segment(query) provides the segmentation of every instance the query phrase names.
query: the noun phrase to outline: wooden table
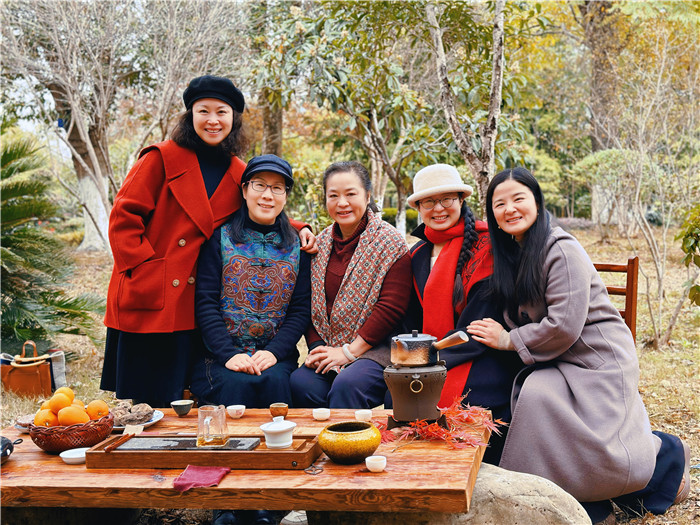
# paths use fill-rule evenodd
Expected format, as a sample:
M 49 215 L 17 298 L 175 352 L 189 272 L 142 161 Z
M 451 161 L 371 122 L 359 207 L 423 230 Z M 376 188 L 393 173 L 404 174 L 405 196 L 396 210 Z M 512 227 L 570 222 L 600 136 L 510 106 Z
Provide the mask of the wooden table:
M 2 506 L 124 508 L 206 508 L 339 511 L 400 512 L 415 511 L 467 512 L 484 448 L 456 450 L 441 442 L 416 441 L 381 444 L 376 453 L 387 456 L 387 467 L 383 473 L 370 473 L 363 464 L 346 466 L 333 463 L 323 453 L 315 463 L 324 470 L 315 476 L 299 470 L 231 470 L 216 487 L 197 488 L 181 493 L 173 489 L 173 481 L 183 469 L 88 469 L 83 465 L 66 465 L 58 456 L 42 452 L 27 435 L 12 428 L 1 431 L 3 435 L 13 440 L 21 436 L 25 441 L 16 446 L 11 458 L 2 466 L 0 480 Z M 295 436 L 317 435 L 327 424 L 354 418 L 354 411 L 333 409 L 330 421 L 314 421 L 309 409 L 291 409 L 287 419 L 296 422 Z M 194 408 L 187 416 L 178 418 L 171 409 L 166 409 L 164 418 L 145 431 L 164 433 L 196 431 L 197 412 Z M 271 420 L 268 410 L 248 410 L 240 420 L 227 419 L 230 433 L 263 436 L 258 426 Z M 391 410 L 373 410 L 374 419 L 385 421 Z M 486 429 L 482 440 L 488 439 Z

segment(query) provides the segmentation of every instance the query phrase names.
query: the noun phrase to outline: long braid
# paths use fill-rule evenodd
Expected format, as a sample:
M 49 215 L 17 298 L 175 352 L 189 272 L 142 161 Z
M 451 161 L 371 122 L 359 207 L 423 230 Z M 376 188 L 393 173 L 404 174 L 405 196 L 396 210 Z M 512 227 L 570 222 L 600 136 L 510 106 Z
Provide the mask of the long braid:
M 471 249 L 478 239 L 478 235 L 475 229 L 475 219 L 472 211 L 465 201 L 462 206 L 461 215 L 464 219 L 464 237 L 456 268 L 453 296 L 453 305 L 456 307 L 462 303 L 464 299 L 464 291 L 462 279 L 462 271 L 466 262 L 470 259 L 473 254 Z

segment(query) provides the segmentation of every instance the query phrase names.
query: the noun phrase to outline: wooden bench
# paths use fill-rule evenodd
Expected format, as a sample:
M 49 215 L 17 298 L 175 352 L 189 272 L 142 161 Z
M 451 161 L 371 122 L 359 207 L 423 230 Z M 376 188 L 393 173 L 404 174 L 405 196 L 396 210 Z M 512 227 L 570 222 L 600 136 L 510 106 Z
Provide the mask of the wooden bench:
M 626 274 L 626 286 L 606 285 L 609 295 L 622 296 L 625 302 L 624 307 L 619 309 L 620 313 L 625 321 L 631 332 L 634 340 L 636 341 L 637 298 L 638 292 L 638 281 L 639 259 L 637 255 L 629 258 L 626 264 L 598 263 L 593 263 L 598 272 L 621 273 Z

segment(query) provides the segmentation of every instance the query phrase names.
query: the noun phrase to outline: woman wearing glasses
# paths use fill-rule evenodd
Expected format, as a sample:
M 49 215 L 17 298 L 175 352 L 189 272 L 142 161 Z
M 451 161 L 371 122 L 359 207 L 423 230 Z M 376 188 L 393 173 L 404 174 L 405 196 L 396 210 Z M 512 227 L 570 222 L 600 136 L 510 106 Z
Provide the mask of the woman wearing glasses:
M 180 399 L 188 383 L 192 355 L 201 345 L 201 338 L 195 322 L 194 299 L 197 260 L 201 244 L 239 208 L 241 201 L 240 178 L 246 164 L 238 157 L 246 152 L 248 143 L 243 124 L 244 96 L 228 78 L 205 75 L 192 80 L 183 94 L 185 109 L 169 140 L 144 148 L 115 198 L 109 225 L 109 238 L 114 258 L 114 266 L 108 290 L 105 323 L 107 330 L 104 363 L 100 389 L 116 392 L 118 398 L 150 403 L 153 407 L 167 407 L 172 400 Z M 313 250 L 315 241 L 309 229 L 301 232 L 303 248 Z
M 306 335 L 309 352 L 304 364 L 291 376 L 294 407 L 371 408 L 384 403 L 387 392 L 382 370 L 390 364 L 389 336 L 396 332 L 408 305 L 410 290 L 406 284 L 410 278 L 410 259 L 405 241 L 395 228 L 380 219 L 371 198 L 371 183 L 368 171 L 361 163 L 352 161 L 334 163 L 326 169 L 323 180 L 326 206 L 329 214 L 336 222 L 318 235 L 319 251 L 312 263 L 312 324 Z
M 411 248 L 411 260 L 413 275 L 413 293 L 404 328 L 408 330 L 417 329 L 440 339 L 457 330 L 465 330 L 471 321 L 485 317 L 501 318 L 501 313 L 496 306 L 482 297 L 494 268 L 487 224 L 476 219 L 464 199 L 472 194 L 472 187 L 463 183 L 455 167 L 444 164 L 436 164 L 424 168 L 415 175 L 413 182 L 414 192 L 408 199 L 408 204 L 419 211 L 423 223 L 411 234 L 422 239 Z M 518 356 L 496 351 L 470 338 L 470 341 L 440 351 L 440 359 L 445 361 L 448 372 L 439 407 L 448 407 L 457 397 L 468 394 L 465 402 L 491 409 L 494 418 L 506 422 L 510 420 L 510 391 L 516 374 L 523 365 Z M 505 437 L 493 434 L 483 461 L 497 464 Z
M 300 250 L 300 242 L 283 209 L 293 182 L 291 165 L 274 155 L 264 155 L 252 158 L 241 177 L 243 196 L 241 206 L 227 223 L 215 230 L 211 238 L 203 244 L 198 265 L 194 310 L 207 349 L 194 365 L 191 389 L 201 404 L 242 404 L 254 408 L 265 408 L 274 402 L 292 403 L 288 376 L 296 369 L 299 356 L 296 344 L 310 322 L 310 257 Z

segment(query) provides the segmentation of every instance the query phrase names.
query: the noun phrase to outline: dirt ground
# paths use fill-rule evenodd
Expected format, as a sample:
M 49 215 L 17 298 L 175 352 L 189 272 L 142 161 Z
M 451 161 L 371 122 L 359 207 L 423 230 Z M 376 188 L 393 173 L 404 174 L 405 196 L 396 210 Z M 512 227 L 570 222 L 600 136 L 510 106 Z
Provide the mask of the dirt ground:
M 700 400 L 700 309 L 686 302 L 683 306 L 670 345 L 660 349 L 654 349 L 647 344 L 651 333 L 651 319 L 647 302 L 647 289 L 654 291 L 655 284 L 654 269 L 643 239 L 632 239 L 641 261 L 641 269 L 639 289 L 637 342 L 641 370 L 640 389 L 650 417 L 652 428 L 675 434 L 688 442 L 691 448 L 691 472 L 693 481 L 690 497 L 680 505 L 671 507 L 665 515 L 634 517 L 618 515 L 618 523 L 653 525 L 669 524 L 688 525 L 700 522 Z M 68 363 L 69 383 L 83 400 L 100 397 L 110 401 L 111 395 L 99 390 L 99 378 L 103 350 L 92 345 L 86 338 L 66 336 L 57 341 L 57 346 L 74 353 L 74 359 Z M 76 258 L 77 268 L 68 286 L 76 292 L 89 292 L 105 296 L 111 267 L 110 258 L 103 254 L 78 254 Z M 577 236 L 595 262 L 622 262 L 632 253 L 629 242 L 621 238 L 613 238 L 602 244 L 593 230 L 573 230 L 573 234 Z M 145 509 L 141 513 L 138 524 L 209 525 L 211 516 L 210 511 Z M 682 284 L 687 278 L 686 270 L 678 263 L 682 253 L 672 244 L 667 255 L 666 274 L 664 278 L 665 309 L 670 312 L 677 302 Z M 29 400 L 3 393 L 1 408 L 1 420 L 3 427 L 11 424 L 16 416 L 35 412 L 38 400 Z

